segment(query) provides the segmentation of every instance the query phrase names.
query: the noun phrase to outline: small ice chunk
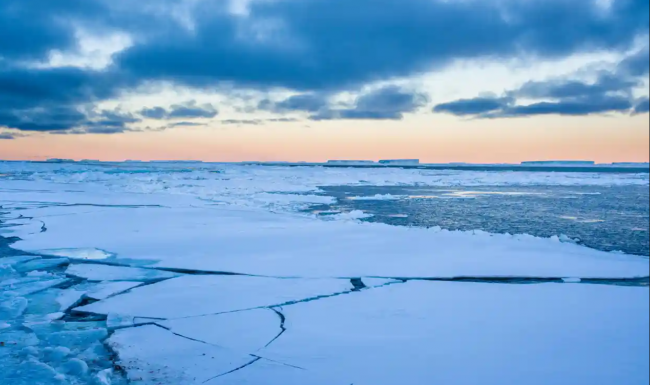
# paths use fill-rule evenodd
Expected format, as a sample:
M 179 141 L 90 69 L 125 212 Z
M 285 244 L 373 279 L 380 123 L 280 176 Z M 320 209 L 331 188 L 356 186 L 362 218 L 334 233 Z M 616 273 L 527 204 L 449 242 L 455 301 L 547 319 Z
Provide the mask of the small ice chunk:
M 374 216 L 371 214 L 366 213 L 360 210 L 354 210 L 352 211 L 331 216 L 327 218 L 331 218 L 342 221 L 355 221 L 372 217 Z
M 55 363 L 59 363 L 66 359 L 71 353 L 71 349 L 61 346 L 56 347 L 48 347 L 43 350 L 43 358 L 46 362 Z
M 31 314 L 25 315 L 24 325 L 31 328 L 36 325 L 47 324 L 60 319 L 65 316 L 65 313 L 57 312 L 58 313 L 38 314 Z
M 25 347 L 34 346 L 39 345 L 39 340 L 36 334 L 17 330 L 11 330 L 3 332 L 2 337 L 2 341 L 7 346 L 13 347 L 21 349 Z
M 134 326 L 134 316 L 127 316 L 111 313 L 107 317 L 107 327 L 110 329 L 115 329 Z
M 24 313 L 28 306 L 29 302 L 26 298 L 22 297 L 17 297 L 11 296 L 7 294 L 0 294 L 0 320 L 10 320 L 15 319 L 19 317 Z
M 110 329 L 117 329 L 136 326 L 147 324 L 150 324 L 158 320 L 153 319 L 124 315 L 114 314 L 112 313 L 107 315 L 107 327 Z
M 68 385 L 69 383 L 63 375 L 50 366 L 34 359 L 31 359 L 22 363 L 13 370 L 9 370 L 7 380 L 9 381 L 3 383 L 15 385 Z
M 96 284 L 89 288 L 86 294 L 87 297 L 97 300 L 102 300 L 112 296 L 123 292 L 138 286 L 142 283 L 136 282 L 119 281 L 117 282 L 104 282 Z
M 51 345 L 63 346 L 68 348 L 77 350 L 82 348 L 85 350 L 95 342 L 104 339 L 108 336 L 107 330 L 102 328 L 96 328 L 94 329 L 75 331 L 62 331 L 53 333 L 45 337 L 46 341 Z
M 112 385 L 112 378 L 114 374 L 113 370 L 109 368 L 101 371 L 97 373 L 96 378 L 98 385 Z
M 581 283 L 582 281 L 582 279 L 580 278 L 564 278 L 562 279 L 564 283 Z
M 28 277 L 24 280 L 20 280 L 23 281 L 19 284 L 13 285 L 8 288 L 6 286 L 2 289 L 7 293 L 14 296 L 25 296 L 49 289 L 50 288 L 60 285 L 68 281 L 68 279 L 61 278 L 47 279 L 49 278 L 38 280 L 40 279 L 29 279 L 32 277 Z
M 38 259 L 16 265 L 14 268 L 16 271 L 24 273 L 39 270 L 47 270 L 68 264 L 70 259 L 64 258 L 52 258 L 50 259 Z
M 395 200 L 399 200 L 404 198 L 404 196 L 399 196 L 388 194 L 377 194 L 373 196 L 363 196 L 349 197 L 348 199 L 352 200 L 361 201 L 380 201 Z
M 77 358 L 91 363 L 95 366 L 103 368 L 108 368 L 112 367 L 112 362 L 111 353 L 107 349 L 103 343 L 99 342 L 95 342 L 95 343 L 78 355 Z
M 78 377 L 82 377 L 87 375 L 89 369 L 88 365 L 85 361 L 75 358 L 71 359 L 63 365 L 63 369 L 65 373 L 74 376 Z
M 4 257 L 0 258 L 0 267 L 3 266 L 9 266 L 9 267 L 22 263 L 30 261 L 41 258 L 37 256 L 14 256 L 12 257 Z
M 51 256 L 65 257 L 73 259 L 88 260 L 102 260 L 107 259 L 114 256 L 114 255 L 103 250 L 94 248 L 75 248 L 73 249 L 50 249 L 40 250 L 34 251 L 34 253 Z
M 38 357 L 39 355 L 39 351 L 36 347 L 32 346 L 30 346 L 23 348 L 21 351 L 22 356 L 26 358 L 33 357 Z
M 94 281 L 131 281 L 146 282 L 171 278 L 178 277 L 179 274 L 151 269 L 147 269 L 127 267 L 90 264 L 79 264 L 70 266 L 65 273 L 67 274 Z
M 65 290 L 61 290 L 59 294 L 56 298 L 57 303 L 60 305 L 60 311 L 64 312 L 76 305 L 83 297 L 85 293 L 84 291 L 79 291 L 72 289 Z

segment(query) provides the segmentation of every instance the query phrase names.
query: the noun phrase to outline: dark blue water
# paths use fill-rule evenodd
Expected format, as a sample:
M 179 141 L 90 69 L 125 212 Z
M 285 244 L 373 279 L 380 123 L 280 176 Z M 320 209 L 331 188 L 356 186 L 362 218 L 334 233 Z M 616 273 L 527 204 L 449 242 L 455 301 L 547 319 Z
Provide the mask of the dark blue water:
M 483 187 L 461 188 L 411 187 L 361 187 L 341 186 L 337 187 L 322 187 L 326 195 L 338 198 L 337 204 L 312 207 L 312 212 L 360 210 L 375 215 L 365 221 L 402 226 L 432 227 L 437 226 L 451 230 L 473 230 L 478 229 L 494 233 L 527 234 L 544 237 L 564 234 L 586 246 L 605 251 L 622 251 L 626 253 L 646 256 L 650 255 L 649 235 L 650 219 L 649 188 L 640 186 L 608 187 L 581 186 L 577 187 L 545 186 L 539 187 Z M 401 197 L 396 200 L 359 200 L 351 198 L 371 196 L 389 194 Z

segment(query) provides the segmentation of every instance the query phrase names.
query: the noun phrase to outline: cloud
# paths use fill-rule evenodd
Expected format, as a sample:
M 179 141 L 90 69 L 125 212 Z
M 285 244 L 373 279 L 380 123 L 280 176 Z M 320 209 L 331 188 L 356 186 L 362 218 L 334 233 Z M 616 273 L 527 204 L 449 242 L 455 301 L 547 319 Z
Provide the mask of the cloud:
M 513 92 L 514 96 L 535 99 L 552 98 L 556 99 L 588 97 L 606 94 L 612 92 L 620 92 L 629 94 L 632 89 L 642 84 L 640 80 L 623 77 L 608 73 L 602 73 L 595 82 L 589 83 L 573 80 L 554 80 L 543 82 L 529 82 L 523 85 L 520 89 Z
M 226 125 L 260 125 L 264 124 L 264 121 L 259 119 L 229 119 L 225 120 L 221 120 L 220 123 Z
M 118 56 L 119 65 L 140 78 L 164 80 L 202 88 L 225 81 L 256 88 L 281 87 L 297 90 L 337 90 L 354 88 L 377 80 L 407 76 L 448 64 L 458 59 L 476 59 L 492 57 L 515 57 L 526 54 L 549 58 L 564 57 L 579 52 L 628 49 L 636 37 L 648 32 L 648 0 L 616 0 L 604 17 L 602 8 L 592 0 L 515 0 L 493 1 L 476 0 L 458 1 L 424 0 L 288 0 L 252 2 L 245 18 L 233 16 L 214 2 L 199 2 L 192 14 L 193 28 L 189 31 L 172 18 L 150 33 L 146 42 L 134 46 Z
M 499 110 L 503 108 L 512 101 L 508 98 L 497 98 L 479 97 L 474 99 L 463 99 L 447 103 L 440 104 L 434 107 L 433 111 L 439 113 L 447 113 L 459 116 L 476 115 L 480 115 Z
M 620 63 L 618 67 L 618 72 L 630 76 L 635 76 L 637 77 L 648 76 L 650 69 L 650 51 L 648 46 L 644 48 L 635 54 L 630 56 Z
M 165 119 L 168 115 L 168 114 L 167 110 L 161 107 L 155 107 L 153 108 L 146 108 L 141 111 L 140 114 L 146 118 L 160 120 Z
M 178 122 L 170 124 L 167 126 L 168 128 L 187 127 L 199 127 L 207 125 L 203 123 L 192 122 L 182 121 L 183 122 Z
M 25 60 L 45 58 L 49 52 L 55 49 L 63 50 L 76 44 L 73 26 L 76 21 L 83 22 L 90 22 L 100 16 L 106 16 L 101 12 L 104 8 L 101 1 L 87 0 L 59 0 L 55 1 L 47 0 L 3 0 L 0 6 L 0 37 L 0 55 L 5 59 Z
M 84 112 L 72 107 L 63 106 L 48 108 L 38 108 L 24 111 L 12 112 L 0 114 L 0 126 L 22 131 L 41 132 L 73 133 L 80 134 L 84 133 L 107 134 L 119 133 L 131 130 L 128 125 L 140 121 L 132 115 L 118 111 Z
M 147 118 L 160 120 L 165 119 L 181 119 L 204 118 L 213 118 L 217 116 L 219 112 L 213 105 L 209 104 L 198 105 L 195 101 L 190 101 L 183 104 L 172 105 L 170 109 L 165 109 L 161 107 L 146 108 L 139 112 L 143 116 Z
M 527 82 L 519 88 L 505 93 L 504 97 L 463 99 L 437 105 L 432 110 L 437 113 L 446 113 L 458 116 L 472 116 L 480 118 L 514 117 L 544 115 L 552 114 L 573 116 L 599 114 L 614 112 L 627 113 L 638 109 L 643 112 L 643 100 L 638 106 L 634 105 L 634 91 L 644 85 L 643 79 L 648 73 L 648 65 L 647 48 L 626 58 L 613 71 L 599 71 L 594 82 L 589 82 L 567 78 L 553 79 L 543 81 Z M 533 100 L 530 104 L 517 103 L 522 100 Z
M 327 95 L 312 93 L 302 94 L 290 97 L 278 103 L 274 103 L 268 100 L 264 100 L 259 103 L 258 108 L 264 110 L 270 110 L 278 113 L 282 113 L 298 111 L 316 112 L 328 106 L 328 99 Z
M 322 109 L 310 118 L 314 120 L 348 119 L 353 120 L 359 119 L 374 120 L 399 120 L 403 118 L 404 113 L 411 113 L 428 103 L 428 97 L 420 93 L 405 90 L 395 86 L 388 86 L 359 96 L 356 101 L 354 107 L 345 109 L 334 109 L 328 108 Z
M 631 101 L 627 98 L 613 96 L 615 97 L 600 97 L 572 100 L 565 100 L 557 102 L 544 102 L 521 106 L 509 106 L 505 108 L 500 113 L 496 113 L 491 117 L 511 117 L 522 116 L 545 115 L 564 115 L 575 116 L 597 114 L 612 112 L 628 112 L 632 107 Z
M 634 108 L 634 113 L 637 114 L 642 114 L 650 112 L 650 99 L 646 97 L 638 101 Z
M 354 107 L 346 109 L 331 108 L 323 97 L 342 91 L 355 90 L 372 83 L 419 74 L 465 59 L 536 57 L 543 59 L 568 57 L 578 52 L 628 51 L 639 36 L 648 35 L 649 5 L 647 0 L 616 0 L 606 11 L 593 0 L 508 0 L 496 1 L 474 0 L 455 1 L 437 0 L 296 0 L 250 2 L 244 15 L 232 15 L 227 1 L 144 0 L 135 2 L 127 0 L 3 0 L 0 7 L 0 126 L 26 131 L 63 132 L 85 127 L 86 132 L 118 132 L 131 124 L 123 126 L 98 123 L 82 111 L 94 110 L 99 102 L 114 99 L 143 85 L 162 81 L 175 86 L 187 86 L 210 90 L 224 83 L 264 92 L 277 87 L 302 93 L 298 97 L 267 107 L 285 111 L 307 111 L 316 119 L 400 119 L 404 113 L 411 112 L 408 96 L 401 100 L 398 95 L 374 95 L 407 105 L 387 109 L 382 99 L 359 99 Z M 91 36 L 127 36 L 132 44 L 113 56 L 113 60 L 100 70 L 67 67 L 41 68 L 34 63 L 46 63 L 54 52 L 77 52 L 81 49 L 76 28 L 83 28 Z M 169 109 L 154 108 L 141 111 L 142 116 L 151 119 L 211 119 L 219 114 L 215 106 L 190 104 L 174 105 Z M 647 51 L 622 63 L 618 71 L 632 77 L 648 73 Z M 553 93 L 580 88 L 575 83 Z

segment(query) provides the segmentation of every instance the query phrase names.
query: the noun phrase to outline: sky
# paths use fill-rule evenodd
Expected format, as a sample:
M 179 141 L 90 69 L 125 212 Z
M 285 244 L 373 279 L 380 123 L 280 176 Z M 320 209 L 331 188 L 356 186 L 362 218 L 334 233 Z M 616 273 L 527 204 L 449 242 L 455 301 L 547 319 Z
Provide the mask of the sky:
M 426 162 L 512 163 L 529 160 L 594 160 L 598 162 L 646 162 L 650 159 L 649 86 L 649 1 L 643 0 L 141 0 L 3 0 L 0 4 L 0 138 L 0 160 L 34 160 L 56 158 L 108 160 L 323 161 L 330 159 L 365 159 L 418 158 Z

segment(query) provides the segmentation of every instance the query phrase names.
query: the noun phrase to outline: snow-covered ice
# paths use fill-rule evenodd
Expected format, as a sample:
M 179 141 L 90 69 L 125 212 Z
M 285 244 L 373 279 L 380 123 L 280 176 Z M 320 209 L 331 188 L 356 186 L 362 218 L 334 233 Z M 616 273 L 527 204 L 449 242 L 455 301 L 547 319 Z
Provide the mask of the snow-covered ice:
M 97 300 L 102 300 L 117 294 L 121 293 L 138 286 L 142 283 L 136 282 L 119 281 L 117 282 L 105 282 L 93 284 L 90 284 L 84 288 L 86 297 Z
M 281 338 L 260 352 L 261 356 L 314 371 L 333 370 L 348 382 L 357 385 L 486 384 L 583 384 L 606 385 L 618 383 L 641 385 L 648 383 L 649 335 L 648 329 L 649 297 L 647 288 L 552 284 L 532 285 L 503 285 L 468 283 L 411 282 L 285 307 L 286 331 Z
M 254 360 L 252 356 L 238 354 L 218 346 L 190 340 L 176 335 L 158 326 L 150 325 L 136 328 L 117 330 L 107 342 L 117 352 L 119 359 L 119 364 L 127 371 L 128 377 L 132 382 L 144 385 L 170 384 L 189 385 L 206 383 L 212 379 L 246 365 Z
M 38 258 L 14 266 L 14 269 L 19 272 L 28 272 L 38 270 L 45 270 L 66 265 L 70 262 L 67 258 L 58 258 L 44 259 Z
M 99 314 L 107 314 L 111 313 L 149 318 L 172 319 L 194 317 L 281 305 L 310 298 L 317 298 L 351 291 L 353 287 L 349 280 L 321 279 L 283 279 L 235 276 L 185 276 L 134 289 L 128 293 L 74 309 L 78 311 Z
M 49 218 L 48 232 L 19 241 L 14 247 L 28 251 L 66 247 L 82 248 L 94 246 L 115 253 L 117 259 L 126 258 L 130 263 L 153 264 L 158 267 L 204 271 L 287 277 L 445 277 L 485 276 L 615 278 L 648 276 L 648 259 L 599 251 L 553 239 L 543 239 L 522 235 L 490 234 L 483 232 L 458 232 L 436 229 L 410 228 L 352 221 L 322 221 L 310 217 L 228 207 L 117 209 L 76 215 L 72 221 L 65 216 Z
M 67 275 L 83 278 L 92 281 L 131 281 L 146 282 L 173 278 L 179 276 L 179 274 L 157 270 L 117 266 L 90 264 L 77 264 L 69 267 L 66 271 Z
M 190 338 L 242 352 L 251 353 L 258 351 L 268 345 L 282 333 L 282 319 L 279 313 L 271 309 L 264 309 L 252 310 L 200 317 L 187 318 L 158 322 L 158 324 L 167 328 L 173 332 Z

